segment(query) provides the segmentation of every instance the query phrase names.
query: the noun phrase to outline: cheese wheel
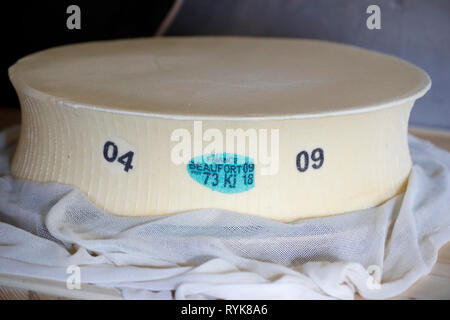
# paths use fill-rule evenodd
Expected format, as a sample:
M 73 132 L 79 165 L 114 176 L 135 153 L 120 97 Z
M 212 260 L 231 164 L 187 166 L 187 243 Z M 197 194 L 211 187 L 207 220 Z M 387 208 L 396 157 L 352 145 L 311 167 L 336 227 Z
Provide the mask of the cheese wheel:
M 163 215 L 205 208 L 216 208 L 288 222 L 303 218 L 331 215 L 376 206 L 404 191 L 412 165 L 407 144 L 408 117 L 415 100 L 425 94 L 432 82 L 423 70 L 397 58 L 346 45 L 310 40 L 227 37 L 168 37 L 83 43 L 49 49 L 24 57 L 9 69 L 9 76 L 18 94 L 22 112 L 21 137 L 11 166 L 14 177 L 42 182 L 57 182 L 76 186 L 95 204 L 113 214 L 125 216 L 144 216 Z

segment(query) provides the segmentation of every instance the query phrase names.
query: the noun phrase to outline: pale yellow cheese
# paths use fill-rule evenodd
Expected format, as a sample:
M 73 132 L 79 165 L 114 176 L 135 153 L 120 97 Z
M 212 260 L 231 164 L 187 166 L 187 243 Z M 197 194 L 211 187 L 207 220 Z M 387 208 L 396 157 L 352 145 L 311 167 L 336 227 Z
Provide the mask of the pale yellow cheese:
M 408 117 L 414 102 L 430 88 L 430 81 L 425 72 L 399 59 L 352 47 L 317 41 L 285 39 L 199 37 L 126 40 L 90 43 L 54 48 L 24 58 L 10 68 L 10 77 L 18 93 L 22 109 L 23 123 L 20 141 L 12 165 L 13 176 L 43 182 L 58 182 L 77 186 L 95 203 L 110 213 L 127 216 L 162 215 L 204 208 L 217 208 L 284 221 L 335 214 L 376 206 L 404 190 L 411 167 L 407 141 Z M 192 177 L 188 168 L 189 162 L 179 163 L 173 157 L 181 143 L 177 132 L 188 132 L 192 139 L 190 159 L 203 152 L 212 140 L 210 133 L 223 134 L 223 147 L 214 149 L 217 154 L 225 152 L 255 158 L 253 185 L 245 190 L 243 174 L 237 175 L 239 192 L 235 193 L 230 184 L 221 190 Z M 257 134 L 244 151 L 225 149 L 227 129 Z M 297 160 L 304 150 L 309 160 L 306 171 L 299 170 Z M 117 160 L 128 152 L 132 152 L 131 168 L 126 169 L 127 157 Z M 271 156 L 269 165 L 261 157 L 261 147 L 268 148 L 264 153 Z M 269 137 L 268 142 L 261 146 L 262 136 L 265 131 Z M 199 154 L 194 152 L 199 140 L 202 144 Z M 299 167 L 306 167 L 303 157 Z

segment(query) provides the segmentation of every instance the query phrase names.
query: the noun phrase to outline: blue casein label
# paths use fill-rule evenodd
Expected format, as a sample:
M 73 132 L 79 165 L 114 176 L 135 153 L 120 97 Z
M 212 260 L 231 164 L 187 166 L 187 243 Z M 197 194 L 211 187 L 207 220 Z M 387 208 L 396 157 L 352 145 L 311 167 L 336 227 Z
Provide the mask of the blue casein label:
M 239 193 L 247 191 L 253 188 L 255 184 L 255 165 L 253 159 L 248 157 L 235 154 L 225 153 L 219 154 L 211 154 L 198 156 L 191 159 L 187 166 L 187 170 L 190 176 L 199 183 L 215 191 L 223 193 Z

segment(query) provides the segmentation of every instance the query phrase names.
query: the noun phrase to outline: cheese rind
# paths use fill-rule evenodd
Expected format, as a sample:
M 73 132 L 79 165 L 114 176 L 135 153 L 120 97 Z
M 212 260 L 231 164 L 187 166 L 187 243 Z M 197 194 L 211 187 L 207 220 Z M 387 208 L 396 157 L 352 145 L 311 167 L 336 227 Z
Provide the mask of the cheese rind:
M 181 68 L 185 62 L 192 73 L 192 65 L 175 48 L 182 52 L 194 51 L 189 56 L 192 60 L 199 51 L 211 59 L 216 58 L 194 48 L 203 40 L 181 40 L 171 39 L 166 43 L 162 40 L 139 40 L 130 51 L 141 51 L 137 64 L 146 54 L 153 55 L 155 49 L 161 60 L 169 53 L 164 65 L 158 65 L 159 75 L 165 74 L 162 83 L 167 87 L 154 87 L 172 92 L 174 96 L 158 101 L 161 96 L 150 91 L 154 82 L 140 83 L 144 79 L 150 79 L 146 67 L 141 75 L 133 64 L 129 73 L 114 65 L 129 61 L 127 42 L 97 43 L 52 49 L 21 60 L 9 71 L 21 103 L 23 121 L 20 140 L 12 164 L 12 172 L 15 177 L 42 182 L 58 182 L 77 186 L 89 199 L 108 212 L 125 216 L 161 215 L 206 208 L 218 208 L 287 222 L 303 218 L 331 215 L 376 206 L 404 190 L 412 166 L 407 143 L 408 118 L 415 99 L 426 91 L 430 85 L 426 74 L 404 64 L 385 60 L 384 56 L 362 54 L 359 49 L 345 48 L 341 56 L 330 58 L 345 64 L 349 55 L 357 61 L 365 59 L 376 67 L 387 65 L 403 72 L 396 80 L 415 75 L 417 79 L 406 84 L 402 96 L 390 96 L 379 88 L 372 88 L 373 96 L 365 100 L 359 94 L 370 92 L 362 82 L 351 92 L 346 91 L 354 82 L 341 84 L 339 92 L 330 91 L 330 96 L 337 99 L 334 104 L 319 103 L 329 100 L 315 100 L 309 86 L 299 86 L 304 92 L 297 93 L 292 88 L 292 79 L 287 83 L 282 82 L 282 73 L 276 74 L 277 84 L 269 81 L 275 70 L 269 70 L 250 88 L 245 88 L 245 83 L 252 83 L 255 77 L 240 83 L 237 91 L 221 85 L 207 84 L 204 92 L 187 92 L 183 82 L 176 82 L 177 71 L 170 67 L 172 63 Z M 196 121 L 201 120 L 202 134 L 212 129 L 226 136 L 227 130 L 277 131 L 279 135 L 277 148 L 278 164 L 276 174 L 262 174 L 263 161 L 255 158 L 254 182 L 239 174 L 240 183 L 253 183 L 241 188 L 242 192 L 227 192 L 226 181 L 222 188 L 211 188 L 212 180 L 205 184 L 187 168 L 187 163 L 173 162 L 174 132 L 182 128 L 194 139 Z M 221 44 L 225 55 L 232 48 L 247 48 L 244 40 L 207 38 L 199 50 Z M 79 66 L 101 60 L 84 55 L 78 56 L 82 49 L 105 57 L 108 72 L 94 67 L 91 73 Z M 266 39 L 258 45 L 271 49 L 269 58 L 277 53 L 286 58 L 296 54 L 278 48 L 279 42 Z M 257 94 L 266 90 L 281 99 L 275 104 L 276 100 L 265 102 Z M 232 150 L 231 154 L 244 158 L 250 156 L 249 151 Z M 97 81 L 115 73 L 119 73 L 106 84 Z M 300 41 L 302 49 L 312 47 L 314 43 Z M 224 64 L 239 64 L 235 55 Z M 207 69 L 199 74 L 207 80 L 210 75 Z M 181 103 L 190 100 L 193 104 L 191 110 Z M 322 80 L 328 83 L 333 79 L 339 79 L 340 74 Z M 124 87 L 117 92 L 112 90 L 119 82 Z M 137 97 L 120 95 L 128 90 Z M 68 58 L 60 56 L 61 52 L 72 52 Z M 216 150 L 217 154 L 230 152 L 224 148 Z M 366 100 L 368 109 L 357 106 Z M 200 88 L 188 83 L 189 91 Z M 84 80 L 91 89 L 85 92 Z M 331 51 L 339 50 L 329 43 Z M 74 64 L 61 64 L 66 59 Z M 356 96 L 352 101 L 347 96 L 352 94 Z M 252 104 L 253 99 L 259 104 L 258 108 Z M 137 82 L 140 89 L 131 88 Z M 317 113 L 313 101 L 318 102 Z M 343 102 L 354 102 L 344 107 Z M 107 87 L 112 89 L 107 97 Z M 149 87 L 146 93 L 139 91 Z M 204 146 L 208 144 L 202 135 Z M 290 72 L 286 78 L 295 76 Z
M 205 208 L 218 208 L 270 218 L 282 221 L 290 221 L 300 218 L 329 215 L 375 206 L 403 191 L 411 168 L 406 135 L 409 114 L 412 103 L 367 113 L 312 119 L 272 120 L 253 122 L 225 122 L 218 120 L 202 121 L 203 129 L 214 128 L 224 132 L 230 128 L 279 130 L 279 164 L 278 173 L 274 175 L 261 175 L 260 166 L 256 165 L 254 187 L 246 192 L 234 194 L 218 193 L 200 184 L 191 178 L 184 164 L 174 164 L 169 156 L 175 144 L 170 138 L 174 130 L 184 128 L 194 135 L 194 123 L 190 120 L 170 120 L 72 108 L 50 101 L 44 103 L 33 98 L 21 96 L 24 117 L 20 141 L 12 165 L 12 174 L 17 177 L 43 182 L 55 181 L 77 186 L 95 203 L 109 212 L 129 216 L 160 215 Z M 325 160 L 321 169 L 299 172 L 296 165 L 296 157 L 301 150 L 310 151 L 320 146 L 325 152 Z M 117 161 L 111 163 L 105 160 L 103 151 L 106 141 L 113 141 L 118 147 L 119 155 L 130 150 L 134 151 L 133 168 L 126 173 Z

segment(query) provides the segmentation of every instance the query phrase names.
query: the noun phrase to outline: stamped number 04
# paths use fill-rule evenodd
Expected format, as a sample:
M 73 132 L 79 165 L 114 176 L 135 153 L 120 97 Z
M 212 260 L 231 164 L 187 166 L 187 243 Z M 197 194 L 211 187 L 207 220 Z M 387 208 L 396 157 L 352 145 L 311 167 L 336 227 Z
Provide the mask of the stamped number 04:
M 105 160 L 112 163 L 113 162 L 117 160 L 117 162 L 118 162 L 124 166 L 124 171 L 127 172 L 132 169 L 133 169 L 133 165 L 132 164 L 134 153 L 133 151 L 129 151 L 119 156 L 119 151 L 117 146 L 114 142 L 110 141 L 108 141 L 104 144 L 103 151 L 103 155 Z

